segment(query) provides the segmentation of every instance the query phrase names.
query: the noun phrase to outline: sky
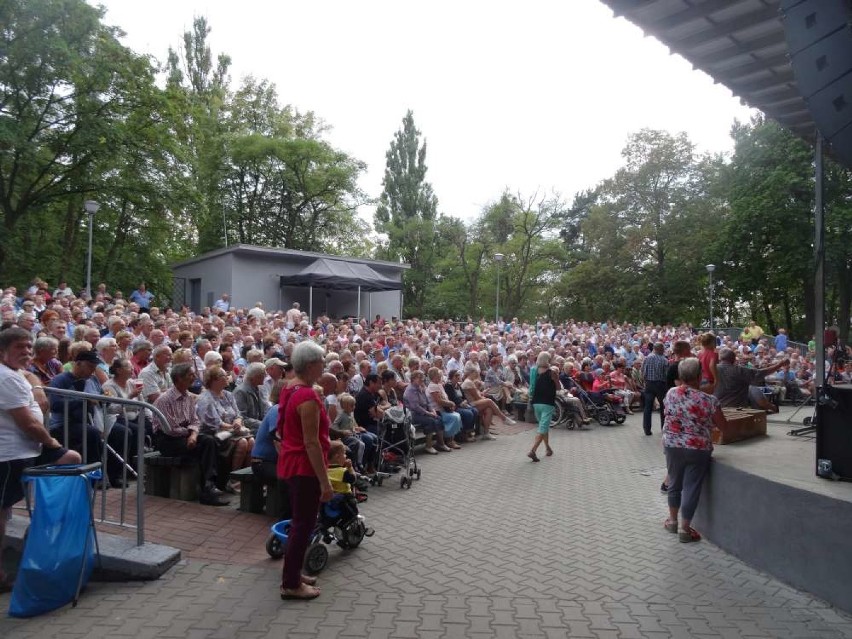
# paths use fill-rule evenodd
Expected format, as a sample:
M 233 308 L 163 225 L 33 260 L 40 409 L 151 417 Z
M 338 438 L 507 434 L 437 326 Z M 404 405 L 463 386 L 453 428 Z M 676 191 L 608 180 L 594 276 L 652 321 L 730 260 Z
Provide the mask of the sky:
M 210 41 L 215 55 L 223 51 L 232 57 L 232 89 L 248 74 L 275 82 L 282 103 L 313 111 L 332 127 L 325 138 L 336 147 L 367 163 L 360 185 L 371 198 L 380 195 L 387 149 L 408 108 L 427 145 L 427 179 L 432 183 L 442 213 L 471 220 L 506 189 L 523 195 L 560 193 L 566 200 L 612 175 L 621 165 L 621 152 L 630 134 L 647 127 L 687 133 L 700 151 L 731 152 L 729 130 L 735 119 L 747 120 L 753 113 L 726 89 L 629 23 L 597 0 L 416 0 L 239 0 L 99 0 L 106 10 L 105 23 L 122 27 L 126 46 L 164 61 L 169 45 L 178 48 L 195 15 L 206 16 L 212 29 Z

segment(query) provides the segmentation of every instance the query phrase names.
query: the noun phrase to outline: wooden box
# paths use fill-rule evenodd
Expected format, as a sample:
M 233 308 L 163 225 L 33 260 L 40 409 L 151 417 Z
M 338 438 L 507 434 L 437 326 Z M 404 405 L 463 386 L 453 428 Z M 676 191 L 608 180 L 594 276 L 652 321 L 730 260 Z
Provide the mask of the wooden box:
M 713 443 L 723 445 L 756 437 L 767 435 L 767 423 L 765 411 L 746 408 L 724 408 L 723 411 L 728 422 L 727 427 L 722 431 L 713 429 Z

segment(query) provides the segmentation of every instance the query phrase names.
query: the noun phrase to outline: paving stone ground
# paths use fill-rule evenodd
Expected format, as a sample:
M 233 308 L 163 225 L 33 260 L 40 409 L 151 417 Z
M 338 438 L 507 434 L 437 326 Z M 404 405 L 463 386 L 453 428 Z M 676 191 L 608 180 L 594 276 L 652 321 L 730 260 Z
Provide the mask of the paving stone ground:
M 641 436 L 640 416 L 634 416 L 624 426 L 552 433 L 555 455 L 533 464 L 525 456 L 533 435 L 527 431 L 465 446 L 463 451 L 421 458 L 424 477 L 410 490 L 401 490 L 393 483 L 372 489 L 362 511 L 378 532 L 358 549 L 347 553 L 333 546 L 329 565 L 321 575 L 322 596 L 313 602 L 281 602 L 277 595 L 280 565 L 271 559 L 227 564 L 193 557 L 154 583 L 92 583 L 75 610 L 69 607 L 33 620 L 0 619 L 0 638 L 151 637 L 224 638 L 442 637 L 538 637 L 831 638 L 852 637 L 852 619 L 818 600 L 753 569 L 709 543 L 681 544 L 662 528 L 666 498 L 657 490 L 665 472 L 659 438 Z M 7 609 L 9 595 L 0 596 L 0 609 Z

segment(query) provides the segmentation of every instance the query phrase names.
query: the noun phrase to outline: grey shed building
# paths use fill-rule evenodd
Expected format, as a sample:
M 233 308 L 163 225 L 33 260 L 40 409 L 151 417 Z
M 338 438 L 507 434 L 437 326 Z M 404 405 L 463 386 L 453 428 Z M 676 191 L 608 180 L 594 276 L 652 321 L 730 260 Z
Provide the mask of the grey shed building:
M 290 308 L 294 302 L 299 302 L 302 310 L 309 313 L 312 318 L 324 313 L 334 319 L 347 316 L 373 317 L 378 314 L 386 318 L 402 316 L 402 272 L 410 267 L 406 264 L 329 255 L 286 249 L 262 247 L 239 244 L 206 253 L 172 265 L 174 280 L 174 307 L 186 303 L 195 313 L 212 304 L 223 293 L 230 294 L 232 306 L 250 308 L 260 301 L 267 311 Z

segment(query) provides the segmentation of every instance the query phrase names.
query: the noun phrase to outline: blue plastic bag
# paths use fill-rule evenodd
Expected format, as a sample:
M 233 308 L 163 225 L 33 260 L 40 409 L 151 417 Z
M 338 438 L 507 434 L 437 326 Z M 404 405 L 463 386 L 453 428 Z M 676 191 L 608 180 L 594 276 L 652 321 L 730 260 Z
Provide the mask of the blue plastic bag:
M 82 586 L 87 583 L 94 567 L 95 541 L 91 518 L 91 480 L 84 475 L 60 476 L 24 476 L 24 481 L 34 483 L 35 504 L 23 554 L 10 601 L 9 614 L 14 617 L 31 617 L 57 609 L 75 600 L 82 570 Z

